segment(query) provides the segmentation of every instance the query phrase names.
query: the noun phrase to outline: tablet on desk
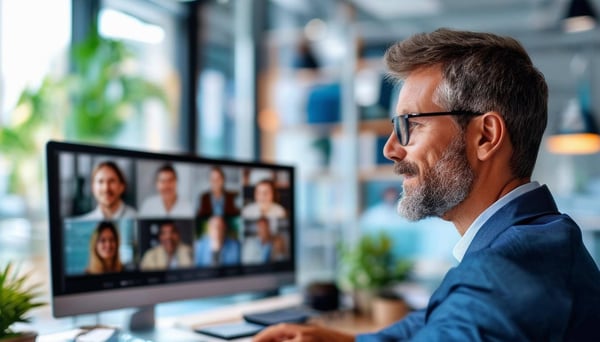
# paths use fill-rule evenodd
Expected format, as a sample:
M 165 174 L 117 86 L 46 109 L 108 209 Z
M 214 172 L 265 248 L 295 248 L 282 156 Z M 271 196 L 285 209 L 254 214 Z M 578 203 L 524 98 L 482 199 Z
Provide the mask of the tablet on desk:
M 256 334 L 266 327 L 266 326 L 257 324 L 245 322 L 240 322 L 238 323 L 232 323 L 199 328 L 194 330 L 195 332 L 203 334 L 210 336 L 228 340 L 233 339 L 252 336 Z

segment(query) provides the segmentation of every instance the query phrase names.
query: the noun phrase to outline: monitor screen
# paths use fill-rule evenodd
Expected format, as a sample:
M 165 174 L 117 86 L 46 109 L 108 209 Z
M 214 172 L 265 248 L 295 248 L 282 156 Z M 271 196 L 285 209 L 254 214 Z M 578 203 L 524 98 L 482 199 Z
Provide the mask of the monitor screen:
M 50 141 L 47 145 L 47 165 L 53 314 L 59 317 L 124 308 L 149 306 L 162 302 L 263 290 L 271 290 L 295 282 L 294 169 L 290 166 L 204 158 L 194 156 L 155 153 Z

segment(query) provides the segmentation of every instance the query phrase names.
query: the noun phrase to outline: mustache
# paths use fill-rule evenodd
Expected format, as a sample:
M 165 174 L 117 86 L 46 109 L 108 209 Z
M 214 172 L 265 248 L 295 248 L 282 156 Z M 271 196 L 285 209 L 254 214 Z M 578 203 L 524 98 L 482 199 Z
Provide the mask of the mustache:
M 410 162 L 402 161 L 400 162 L 396 162 L 394 165 L 394 173 L 400 175 L 405 174 L 409 176 L 412 176 L 418 174 L 418 168 L 416 164 Z

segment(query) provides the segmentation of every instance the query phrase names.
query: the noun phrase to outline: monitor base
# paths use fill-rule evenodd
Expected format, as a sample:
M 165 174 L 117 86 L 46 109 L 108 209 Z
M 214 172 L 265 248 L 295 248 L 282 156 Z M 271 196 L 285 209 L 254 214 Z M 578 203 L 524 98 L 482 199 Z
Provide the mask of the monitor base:
M 130 315 L 128 326 L 129 330 L 134 332 L 139 331 L 146 331 L 154 329 L 155 325 L 155 305 L 150 305 L 137 308 L 135 312 Z

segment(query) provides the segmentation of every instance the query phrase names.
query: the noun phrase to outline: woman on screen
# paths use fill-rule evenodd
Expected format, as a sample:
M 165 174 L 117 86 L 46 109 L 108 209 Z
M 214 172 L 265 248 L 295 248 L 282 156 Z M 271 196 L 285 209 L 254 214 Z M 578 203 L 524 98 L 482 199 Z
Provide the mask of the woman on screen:
M 214 166 L 210 172 L 210 189 L 200 196 L 200 203 L 197 212 L 197 216 L 201 217 L 220 216 L 235 216 L 239 215 L 239 210 L 235 203 L 237 193 L 229 191 L 225 189 L 225 173 L 220 167 Z
M 254 202 L 247 204 L 242 210 L 242 217 L 249 219 L 257 219 L 264 216 L 270 219 L 280 219 L 286 217 L 286 211 L 283 206 L 276 202 L 276 194 L 277 196 L 275 185 L 273 181 L 269 179 L 265 179 L 256 183 L 254 190 Z
M 85 271 L 88 274 L 98 274 L 114 272 L 120 272 L 124 269 L 119 256 L 119 236 L 116 228 L 112 222 L 102 221 L 97 226 L 90 240 L 90 249 L 89 264 Z

